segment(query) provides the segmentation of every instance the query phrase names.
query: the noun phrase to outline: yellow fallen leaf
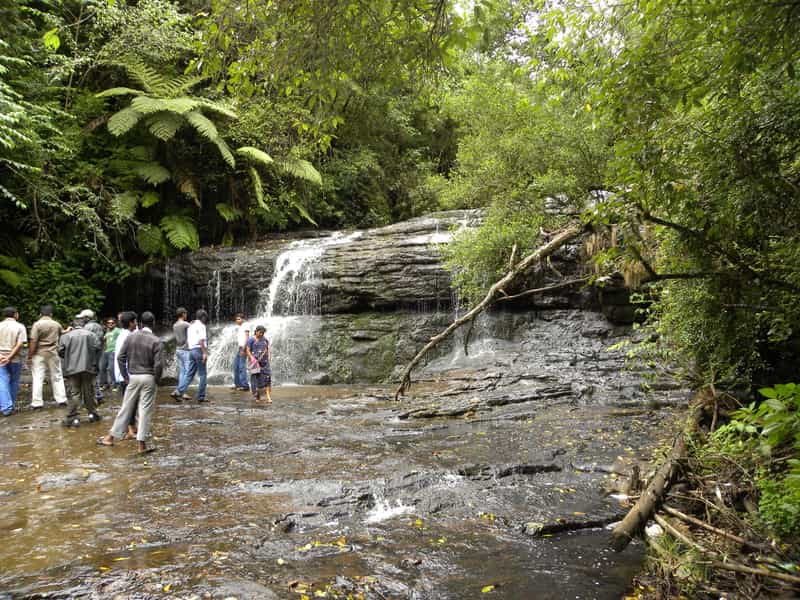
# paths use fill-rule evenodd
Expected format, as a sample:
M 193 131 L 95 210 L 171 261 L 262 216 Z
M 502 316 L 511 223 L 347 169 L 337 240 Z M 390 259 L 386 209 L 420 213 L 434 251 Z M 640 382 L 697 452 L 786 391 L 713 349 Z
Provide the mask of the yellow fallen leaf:
M 305 552 L 311 550 L 313 546 L 311 545 L 313 544 L 309 543 L 297 549 L 297 550 L 301 552 Z
M 124 561 L 129 560 L 130 557 L 117 557 L 112 560 L 114 561 Z
M 163 586 L 162 590 L 167 593 L 170 592 L 171 588 L 171 584 L 167 584 Z
M 480 589 L 482 593 L 487 593 L 491 592 L 495 590 L 495 585 L 487 585 Z
M 278 558 L 276 562 L 277 562 L 278 565 L 282 565 L 286 564 L 286 561 L 284 559 L 280 558 Z
M 327 597 L 327 593 L 325 591 L 319 590 L 315 590 L 314 595 L 315 597 L 319 597 L 323 598 Z
M 341 536 L 341 537 L 337 539 L 336 544 L 337 545 L 340 547 L 342 547 L 346 546 L 347 542 L 345 537 L 343 536 Z
M 143 529 L 142 527 L 138 526 L 132 526 L 132 529 L 136 531 L 142 531 Z
M 100 566 L 99 569 L 100 571 L 105 572 L 110 571 L 111 569 L 110 567 L 106 566 Z
M 585 516 L 586 513 L 585 512 L 575 511 L 573 514 L 577 516 Z

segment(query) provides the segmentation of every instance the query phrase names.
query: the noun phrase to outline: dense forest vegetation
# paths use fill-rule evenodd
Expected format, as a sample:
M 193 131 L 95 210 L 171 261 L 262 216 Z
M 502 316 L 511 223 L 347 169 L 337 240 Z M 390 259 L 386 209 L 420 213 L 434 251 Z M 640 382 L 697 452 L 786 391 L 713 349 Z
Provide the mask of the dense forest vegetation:
M 454 243 L 447 258 L 465 298 L 474 300 L 506 270 L 513 251 L 518 257 L 539 246 L 541 234 L 578 218 L 594 228 L 593 258 L 598 276 L 620 273 L 641 302 L 649 334 L 631 353 L 657 364 L 676 364 L 694 385 L 737 390 L 742 398 L 755 386 L 785 382 L 796 373 L 800 307 L 800 2 L 747 0 L 666 1 L 514 0 L 272 0 L 0 0 L 0 216 L 5 228 L 0 244 L 0 301 L 20 306 L 24 321 L 34 319 L 39 300 L 49 297 L 62 314 L 100 302 L 108 286 L 119 285 L 151 261 L 210 244 L 235 245 L 271 232 L 309 226 L 328 228 L 381 225 L 437 209 L 476 207 L 486 209 L 486 225 Z M 738 421 L 749 436 L 726 442 L 764 450 L 754 466 L 770 484 L 760 486 L 771 503 L 761 518 L 782 534 L 800 534 L 800 462 L 769 463 L 779 448 L 800 444 L 799 393 L 782 387 L 769 393 L 772 409 L 753 408 Z M 554 216 L 543 208 L 555 197 L 567 209 Z

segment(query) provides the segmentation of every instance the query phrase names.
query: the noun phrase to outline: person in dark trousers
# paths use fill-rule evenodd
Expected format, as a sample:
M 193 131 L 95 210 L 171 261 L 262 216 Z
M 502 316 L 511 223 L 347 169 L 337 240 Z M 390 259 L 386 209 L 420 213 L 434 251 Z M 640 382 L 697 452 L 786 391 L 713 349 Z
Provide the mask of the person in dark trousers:
M 102 390 L 107 391 L 115 384 L 114 377 L 114 349 L 116 338 L 121 330 L 116 327 L 116 320 L 110 316 L 105 319 L 105 332 L 103 338 L 103 353 L 101 357 L 100 370 L 98 378 L 98 382 Z
M 176 311 L 176 320 L 173 326 L 173 332 L 176 344 L 177 385 L 174 391 L 170 395 L 178 402 L 182 402 L 182 397 L 178 389 L 185 376 L 188 368 L 189 352 L 187 341 L 187 331 L 191 323 L 187 322 L 188 313 L 187 308 L 179 307 Z
M 155 321 L 153 313 L 146 311 L 141 316 L 142 329 L 130 334 L 122 345 L 117 361 L 126 383 L 126 388 L 123 402 L 109 434 L 96 440 L 98 444 L 104 446 L 113 446 L 115 440 L 124 438 L 133 413 L 138 411 L 138 427 L 136 436 L 139 454 L 144 454 L 154 449 L 146 444 L 150 433 L 150 425 L 155 408 L 157 384 L 163 372 L 162 351 L 162 341 L 151 332 Z
M 75 318 L 82 323 L 83 328 L 89 331 L 97 337 L 101 344 L 101 351 L 98 357 L 98 364 L 95 373 L 99 373 L 100 371 L 103 354 L 102 347 L 104 334 L 105 332 L 103 326 L 95 320 L 95 313 L 89 309 L 83 309 Z M 95 376 L 94 384 L 95 396 L 95 400 L 98 405 L 103 403 L 104 397 L 99 383 L 99 379 Z
M 58 353 L 62 360 L 62 371 L 69 388 L 68 401 L 68 412 L 64 425 L 68 427 L 80 427 L 79 410 L 82 402 L 89 414 L 89 422 L 95 422 L 100 420 L 100 416 L 97 412 L 94 385 L 97 372 L 102 345 L 99 337 L 84 327 L 79 319 L 74 328 L 61 336 L 58 345 Z

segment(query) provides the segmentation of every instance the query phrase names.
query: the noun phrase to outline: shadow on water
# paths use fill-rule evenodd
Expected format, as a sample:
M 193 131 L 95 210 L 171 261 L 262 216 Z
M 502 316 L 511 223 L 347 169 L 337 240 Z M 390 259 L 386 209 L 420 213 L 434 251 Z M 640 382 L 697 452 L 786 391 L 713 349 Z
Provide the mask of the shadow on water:
M 580 414 L 556 407 L 534 417 L 490 420 L 433 418 L 420 423 L 399 419 L 401 408 L 382 387 L 293 386 L 276 388 L 273 406 L 254 405 L 246 394 L 212 387 L 210 405 L 175 404 L 162 391 L 154 425 L 157 452 L 138 458 L 133 442 L 120 442 L 113 448 L 99 448 L 94 441 L 109 428 L 119 399 L 103 408 L 104 422 L 69 430 L 61 427 L 58 409 L 21 414 L 0 422 L 0 498 L 4 507 L 0 518 L 0 590 L 11 598 L 126 598 L 175 597 L 295 598 L 320 592 L 330 597 L 401 598 L 482 598 L 481 589 L 503 598 L 618 598 L 642 560 L 636 546 L 617 556 L 606 549 L 607 533 L 598 527 L 537 537 L 537 524 L 556 523 L 568 516 L 611 521 L 622 509 L 599 491 L 602 475 L 569 467 L 581 453 L 611 462 L 632 443 L 631 422 L 623 440 L 609 409 L 583 409 Z M 581 427 L 592 434 L 592 447 L 581 449 Z M 442 390 L 430 385 L 427 392 L 434 396 Z M 642 439 L 651 423 L 641 423 Z

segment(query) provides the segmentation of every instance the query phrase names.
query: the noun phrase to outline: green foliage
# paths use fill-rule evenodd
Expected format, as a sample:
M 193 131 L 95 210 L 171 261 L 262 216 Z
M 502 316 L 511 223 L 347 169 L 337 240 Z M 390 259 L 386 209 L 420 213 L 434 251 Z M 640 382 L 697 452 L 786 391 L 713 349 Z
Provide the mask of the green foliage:
M 71 322 L 74 315 L 84 308 L 100 309 L 104 297 L 100 290 L 88 281 L 78 268 L 55 261 L 36 261 L 33 266 L 24 270 L 25 277 L 20 284 L 10 289 L 4 287 L 0 289 L 0 306 L 14 305 L 18 308 L 22 322 L 29 324 L 38 318 L 41 305 L 50 303 L 54 308 L 55 316 L 62 321 Z
M 194 250 L 198 249 L 200 245 L 198 232 L 195 224 L 193 220 L 187 217 L 178 215 L 169 215 L 162 218 L 160 222 L 160 227 L 170 244 L 181 251 L 183 249 Z
M 489 212 L 483 225 L 477 230 L 466 230 L 456 233 L 454 240 L 443 249 L 445 265 L 453 274 L 453 280 L 463 298 L 474 304 L 484 296 L 489 286 L 506 273 L 512 265 L 512 250 L 517 248 L 513 257 L 514 263 L 527 252 L 535 249 L 543 219 L 540 215 L 512 203 L 493 205 Z

